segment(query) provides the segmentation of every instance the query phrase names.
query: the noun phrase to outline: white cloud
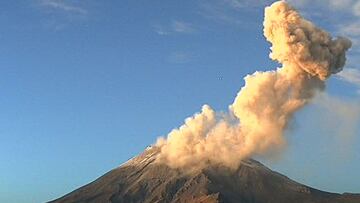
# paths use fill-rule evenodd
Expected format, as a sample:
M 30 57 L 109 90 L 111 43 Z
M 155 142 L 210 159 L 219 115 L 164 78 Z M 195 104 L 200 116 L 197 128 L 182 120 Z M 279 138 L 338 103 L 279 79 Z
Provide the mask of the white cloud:
M 340 79 L 345 81 L 351 83 L 360 87 L 360 71 L 359 69 L 351 68 L 347 68 L 345 69 L 336 75 L 340 78 Z
M 219 0 L 226 4 L 235 9 L 239 9 L 253 7 L 263 7 L 263 6 L 271 3 L 273 1 L 269 0 Z
M 350 36 L 360 36 L 360 21 L 356 21 L 345 25 L 341 25 L 340 28 L 341 33 L 343 33 Z
M 88 20 L 89 14 L 88 16 L 88 11 L 85 7 L 84 1 L 78 0 L 30 0 L 34 3 L 34 7 L 47 16 L 41 19 L 42 26 L 47 29 L 49 29 L 57 32 L 66 29 L 72 25 L 82 23 Z
M 192 24 L 180 21 L 173 21 L 172 26 L 172 28 L 174 32 L 185 33 L 193 33 L 195 30 L 192 25 Z
M 244 7 L 244 2 L 240 0 L 224 0 L 224 2 L 229 4 L 231 6 L 235 8 L 240 8 Z
M 296 7 L 301 7 L 299 8 L 308 7 L 317 6 L 334 10 L 341 10 L 350 14 L 357 17 L 360 16 L 360 0 L 289 0 L 287 1 Z
M 172 63 L 174 63 L 181 64 L 190 62 L 190 61 L 192 57 L 189 53 L 181 51 L 178 51 L 171 53 L 169 57 L 169 61 Z
M 360 1 L 357 1 L 352 7 L 353 13 L 354 15 L 359 16 L 360 16 Z
M 259 9 L 263 10 L 264 6 L 269 6 L 275 0 L 199 0 L 199 14 L 203 17 L 213 21 L 217 23 L 232 25 L 239 26 L 246 26 L 252 23 L 248 20 L 244 20 L 241 16 L 241 11 L 246 10 Z
M 164 26 L 157 24 L 155 25 L 153 25 L 154 30 L 157 34 L 162 35 L 166 35 L 170 34 L 169 31 L 168 32 L 166 28 L 164 28 Z
M 323 7 L 327 7 L 334 10 L 351 9 L 355 2 L 354 0 L 287 0 L 290 4 L 296 7 L 300 7 L 314 6 L 314 5 Z
M 240 8 L 241 9 L 246 8 L 244 5 L 244 1 L 236 0 L 203 0 L 205 1 L 200 1 L 200 5 L 199 3 L 200 9 L 199 14 L 206 18 L 216 22 L 218 23 L 234 25 L 241 25 L 244 21 L 238 16 Z M 249 0 L 245 0 L 246 2 Z M 257 4 L 252 4 L 255 5 Z
M 41 6 L 43 6 L 51 9 L 64 11 L 67 12 L 79 14 L 83 15 L 87 14 L 87 10 L 78 6 L 73 5 L 63 0 L 43 0 L 39 1 Z
M 353 4 L 353 0 L 328 0 L 328 3 L 331 8 L 336 9 L 346 9 Z
M 192 24 L 187 22 L 176 20 L 175 20 L 170 23 L 166 25 L 156 24 L 152 25 L 152 28 L 153 26 L 155 32 L 160 35 L 167 35 L 176 33 L 189 34 L 196 32 L 195 26 Z
M 202 3 L 200 6 L 201 11 L 200 13 L 203 17 L 219 22 L 230 24 L 241 24 L 241 20 L 237 18 L 229 12 L 223 7 L 216 5 L 211 4 L 207 2 L 206 3 Z
M 341 80 L 345 81 L 356 86 L 357 90 L 356 89 L 357 94 L 359 94 L 360 96 L 360 71 L 359 69 L 351 68 L 347 68 L 337 74 L 337 77 Z
M 338 27 L 338 32 L 342 35 L 350 37 L 353 44 L 352 49 L 355 52 L 359 52 L 360 50 L 360 46 L 359 48 L 360 42 L 360 20 L 358 21 L 354 21 L 342 24 L 339 26 Z M 355 55 L 351 56 L 351 60 L 354 57 L 359 57 Z
M 299 7 L 303 7 L 309 3 L 309 0 L 287 0 L 287 2 L 288 2 L 293 6 L 294 6 L 298 8 Z

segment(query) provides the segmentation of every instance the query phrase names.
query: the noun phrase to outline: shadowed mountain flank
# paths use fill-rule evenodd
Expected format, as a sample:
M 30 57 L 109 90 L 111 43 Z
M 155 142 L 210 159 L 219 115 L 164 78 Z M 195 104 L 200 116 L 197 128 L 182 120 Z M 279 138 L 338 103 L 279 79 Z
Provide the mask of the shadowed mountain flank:
M 174 169 L 162 164 L 156 163 L 156 157 L 159 152 L 158 147 L 149 147 L 140 155 L 131 159 L 119 167 L 107 173 L 93 182 L 78 189 L 50 203 L 165 203 L 169 202 L 198 203 L 287 203 L 356 203 L 360 202 L 360 195 L 347 193 L 341 194 L 324 192 L 298 183 L 266 167 L 259 162 L 252 159 L 244 160 L 236 170 L 221 166 L 210 166 L 200 171 L 189 173 L 185 173 L 178 169 Z

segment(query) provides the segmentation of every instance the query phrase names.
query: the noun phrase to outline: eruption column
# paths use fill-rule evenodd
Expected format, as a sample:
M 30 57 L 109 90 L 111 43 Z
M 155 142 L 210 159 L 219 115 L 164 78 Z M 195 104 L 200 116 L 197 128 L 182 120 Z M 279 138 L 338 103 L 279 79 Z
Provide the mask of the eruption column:
M 265 9 L 264 30 L 264 36 L 272 44 L 270 58 L 281 63 L 282 67 L 274 71 L 258 72 L 245 77 L 245 86 L 241 88 L 232 105 L 230 105 L 228 113 L 216 113 L 209 105 L 204 105 L 201 112 L 196 114 L 192 117 L 186 119 L 184 124 L 179 128 L 172 130 L 166 138 L 159 138 L 156 144 L 161 150 L 157 158 L 158 162 L 166 164 L 173 168 L 200 169 L 210 164 L 221 164 L 235 169 L 242 160 L 256 154 L 263 154 L 273 150 L 279 150 L 285 143 L 284 132 L 294 113 L 308 103 L 318 92 L 323 90 L 325 86 L 325 80 L 332 75 L 342 70 L 346 60 L 345 53 L 351 46 L 351 41 L 346 38 L 341 37 L 334 39 L 327 33 L 306 20 L 292 7 L 284 1 L 278 1 Z

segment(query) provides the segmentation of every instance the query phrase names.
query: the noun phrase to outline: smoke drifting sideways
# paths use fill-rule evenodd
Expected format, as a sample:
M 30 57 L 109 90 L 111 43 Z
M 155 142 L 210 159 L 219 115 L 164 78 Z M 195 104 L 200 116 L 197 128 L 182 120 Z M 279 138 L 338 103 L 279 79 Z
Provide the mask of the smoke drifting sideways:
M 215 112 L 210 106 L 204 105 L 200 113 L 186 119 L 184 124 L 179 128 L 171 131 L 166 138 L 159 137 L 155 145 L 161 149 L 157 157 L 157 162 L 166 164 L 172 168 L 182 168 L 190 170 L 201 169 L 211 164 L 220 164 L 233 168 L 237 168 L 242 160 L 255 155 L 263 155 L 275 151 L 280 151 L 285 145 L 284 131 L 287 127 L 294 113 L 310 102 L 317 93 L 324 90 L 326 78 L 342 70 L 346 60 L 345 53 L 351 46 L 351 40 L 341 37 L 333 38 L 327 33 L 305 19 L 292 7 L 286 1 L 278 1 L 265 9 L 264 30 L 264 36 L 272 44 L 270 58 L 281 63 L 282 67 L 272 71 L 262 72 L 257 72 L 244 78 L 245 84 L 238 93 L 233 103 L 229 108 L 228 112 Z

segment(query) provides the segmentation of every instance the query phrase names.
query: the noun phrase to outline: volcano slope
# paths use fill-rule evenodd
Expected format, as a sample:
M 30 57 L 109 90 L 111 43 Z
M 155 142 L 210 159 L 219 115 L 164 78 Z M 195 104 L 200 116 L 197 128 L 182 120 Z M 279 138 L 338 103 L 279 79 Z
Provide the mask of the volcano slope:
M 156 156 L 159 152 L 159 148 L 155 147 L 149 147 L 140 155 L 131 159 L 119 167 L 107 173 L 93 182 L 49 203 L 165 203 L 169 202 L 198 203 L 290 203 L 360 203 L 360 194 L 352 194 L 348 193 L 340 194 L 321 191 L 298 183 L 266 167 L 259 162 L 252 159 L 244 160 L 238 168 L 234 170 L 221 166 L 211 166 L 200 171 L 189 173 L 185 173 L 178 169 L 172 169 L 165 165 L 156 162 Z

